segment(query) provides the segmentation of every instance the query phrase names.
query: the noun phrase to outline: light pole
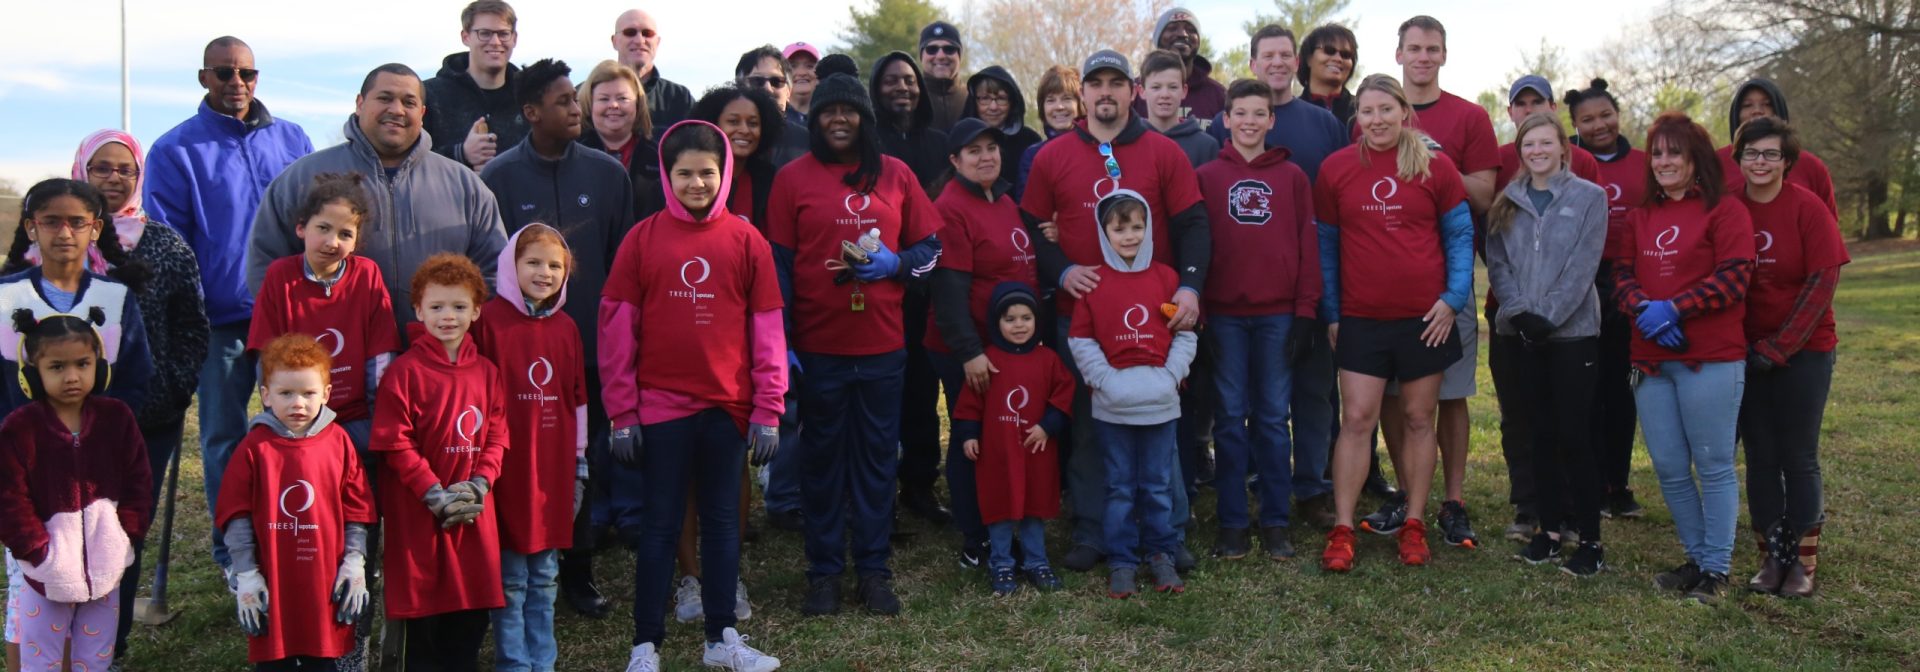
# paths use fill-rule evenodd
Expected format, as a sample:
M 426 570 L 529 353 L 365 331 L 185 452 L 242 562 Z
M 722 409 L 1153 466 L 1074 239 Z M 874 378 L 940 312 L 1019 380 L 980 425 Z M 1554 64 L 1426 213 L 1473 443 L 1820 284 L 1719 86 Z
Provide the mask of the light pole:
M 121 85 L 121 128 L 123 132 L 131 133 L 130 110 L 130 76 L 127 35 L 127 23 L 126 0 L 120 0 L 120 63 Z

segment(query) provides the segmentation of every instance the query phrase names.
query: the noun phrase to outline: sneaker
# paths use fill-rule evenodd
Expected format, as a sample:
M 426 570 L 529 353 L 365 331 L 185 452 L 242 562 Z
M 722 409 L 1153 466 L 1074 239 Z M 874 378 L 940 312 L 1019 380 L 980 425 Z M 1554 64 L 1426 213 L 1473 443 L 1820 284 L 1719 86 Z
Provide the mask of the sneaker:
M 1269 526 L 1261 529 L 1261 545 L 1268 558 L 1274 560 L 1282 560 L 1291 558 L 1295 556 L 1295 551 L 1288 537 L 1288 528 L 1284 526 Z
M 1062 565 L 1069 570 L 1082 572 L 1089 571 L 1103 560 L 1104 554 L 1097 548 L 1090 545 L 1080 544 L 1075 546 L 1062 558 Z
M 983 566 L 984 562 L 990 551 L 989 544 L 983 544 L 976 545 L 963 541 L 959 554 L 959 563 L 962 569 L 977 569 Z
M 1360 522 L 1360 529 L 1383 535 L 1390 535 L 1399 530 L 1407 521 L 1407 502 L 1403 495 L 1397 493 L 1385 499 L 1379 510 L 1364 517 Z
M 805 521 L 801 510 L 797 510 L 779 511 L 769 510 L 766 514 L 768 526 L 774 529 L 791 532 L 805 532 Z
M 1335 514 L 1331 493 L 1325 493 L 1295 502 L 1294 513 L 1294 518 L 1316 528 L 1331 529 L 1335 521 Z
M 1563 525 L 1560 531 L 1560 537 L 1565 544 L 1578 544 L 1581 540 L 1579 532 L 1570 526 Z
M 1392 499 L 1401 496 L 1399 491 L 1385 479 L 1377 467 L 1371 469 L 1367 478 L 1363 485 L 1363 492 L 1367 495 L 1382 499 Z
M 1438 523 L 1443 534 L 1443 539 L 1447 544 L 1472 549 L 1477 547 L 1477 537 L 1472 529 L 1467 511 L 1463 504 L 1457 501 L 1443 502 L 1438 518 Z
M 1109 577 L 1109 597 L 1113 599 L 1126 599 L 1137 593 L 1136 576 L 1136 570 L 1131 567 L 1112 568 Z
M 1582 578 L 1589 578 L 1597 574 L 1606 567 L 1604 560 L 1604 551 L 1598 542 L 1580 542 L 1572 557 L 1562 564 L 1561 570 L 1570 575 Z
M 1504 538 L 1519 543 L 1528 543 L 1535 533 L 1539 522 L 1536 517 L 1527 513 L 1516 513 L 1513 522 L 1504 531 Z
M 1047 566 L 1043 566 L 1036 568 L 1029 568 L 1025 569 L 1025 575 L 1029 582 L 1037 589 L 1043 592 L 1053 592 L 1063 589 L 1064 585 L 1062 580 Z
M 859 597 L 869 612 L 880 615 L 898 615 L 902 609 L 902 603 L 895 594 L 889 577 L 876 575 L 861 578 L 857 587 Z
M 743 580 L 739 580 L 736 585 L 735 615 L 737 620 L 747 620 L 751 618 L 752 612 L 752 608 L 749 600 L 748 593 Z
M 700 579 L 690 576 L 685 576 L 681 580 L 674 596 L 675 604 L 674 613 L 677 620 L 683 623 L 687 623 L 703 619 L 702 585 Z
M 952 512 L 940 502 L 931 489 L 916 488 L 909 490 L 903 490 L 899 499 L 900 507 L 936 526 L 944 526 L 952 521 Z
M 1424 522 L 1418 519 L 1409 519 L 1396 534 L 1399 546 L 1399 558 L 1402 563 L 1409 566 L 1423 566 L 1430 560 L 1431 554 L 1427 543 Z
M 1697 564 L 1690 560 L 1670 570 L 1659 574 L 1654 578 L 1654 584 L 1658 589 L 1684 592 L 1692 590 L 1702 579 L 1702 570 Z
M 645 643 L 631 648 L 630 660 L 624 672 L 658 672 L 662 669 L 659 656 L 655 649 L 655 645 L 651 643 Z
M 803 614 L 813 616 L 836 614 L 840 608 L 842 588 L 840 576 L 810 577 L 807 593 L 801 608 Z
M 1729 579 L 1725 573 L 1715 572 L 1702 572 L 1699 582 L 1685 594 L 1687 598 L 1704 605 L 1712 605 L 1717 603 L 1726 595 Z
M 1518 560 L 1535 565 L 1540 564 L 1558 559 L 1561 554 L 1561 541 L 1554 539 L 1544 532 L 1533 534 L 1529 543 L 1518 551 L 1513 557 Z
M 1176 569 L 1183 572 L 1191 571 L 1195 569 L 1198 563 L 1197 557 L 1182 543 L 1177 546 L 1175 551 L 1172 555 Z
M 1218 530 L 1216 542 L 1212 550 L 1212 555 L 1217 558 L 1234 560 L 1243 558 L 1250 552 L 1248 530 L 1244 528 L 1223 528 Z
M 1155 591 L 1164 592 L 1183 593 L 1186 585 L 1179 575 L 1172 557 L 1163 553 L 1149 557 L 1149 566 L 1155 578 Z
M 1621 489 L 1607 495 L 1608 501 L 1601 511 L 1603 516 L 1609 518 L 1641 518 L 1644 514 L 1644 509 L 1637 501 L 1630 489 Z
M 1016 592 L 1018 585 L 1014 572 L 1010 569 L 992 571 L 990 579 L 990 586 L 995 596 L 1007 596 Z
M 1321 562 L 1322 570 L 1343 573 L 1350 571 L 1353 565 L 1355 554 L 1354 547 L 1355 537 L 1353 528 L 1343 525 L 1334 527 L 1328 534 L 1327 541 Z
M 741 635 L 732 627 L 723 630 L 721 642 L 710 642 L 706 644 L 702 660 L 705 666 L 741 672 L 770 672 L 777 669 L 781 666 L 779 659 L 764 654 L 745 643 L 746 637 Z

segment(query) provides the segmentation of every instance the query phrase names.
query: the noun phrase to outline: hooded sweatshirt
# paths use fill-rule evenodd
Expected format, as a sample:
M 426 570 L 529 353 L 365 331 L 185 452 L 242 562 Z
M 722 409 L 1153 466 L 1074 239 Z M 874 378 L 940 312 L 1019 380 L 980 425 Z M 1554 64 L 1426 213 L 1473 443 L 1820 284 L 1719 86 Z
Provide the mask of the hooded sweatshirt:
M 1787 182 L 1804 187 L 1813 194 L 1837 217 L 1838 211 L 1831 174 L 1825 163 L 1809 150 L 1802 149 L 1798 159 L 1787 175 Z M 1774 81 L 1763 78 L 1753 78 L 1737 88 L 1730 104 L 1729 117 L 1729 133 L 1737 132 L 1740 126 L 1740 113 L 1741 101 L 1750 90 L 1759 89 L 1768 95 L 1775 116 L 1784 121 L 1791 121 L 1787 99 Z M 1738 193 L 1743 189 L 1745 181 L 1731 143 L 1718 150 L 1729 193 Z
M 519 68 L 509 62 L 502 87 L 491 90 L 482 89 L 468 71 L 471 55 L 465 51 L 447 55 L 436 75 L 424 82 L 426 110 L 423 128 L 438 142 L 431 148 L 435 153 L 465 163 L 464 143 L 475 122 L 482 117 L 487 119 L 489 132 L 495 135 L 495 146 L 503 152 L 519 144 L 530 131 L 515 92 Z
M 1329 155 L 1352 142 L 1345 124 L 1336 119 L 1333 113 L 1301 97 L 1294 97 L 1284 104 L 1270 108 L 1273 116 L 1273 127 L 1266 135 L 1266 145 L 1271 148 L 1285 147 L 1289 153 L 1288 160 L 1303 170 L 1310 181 L 1317 178 L 1319 167 Z M 1225 123 L 1224 111 L 1215 116 L 1206 131 L 1224 149 L 1231 148 L 1230 130 Z
M 1196 170 L 1207 207 L 1213 253 L 1204 303 L 1208 313 L 1241 316 L 1291 315 L 1314 319 L 1322 291 L 1317 228 L 1313 218 L 1312 186 L 1303 171 L 1291 162 L 1286 147 L 1272 147 L 1249 162 L 1236 147 L 1227 147 L 1213 160 Z
M 1001 179 L 1011 185 L 1019 184 L 1021 164 L 1029 148 L 1041 142 L 1040 134 L 1024 125 L 1026 102 L 1017 82 L 1010 73 L 1000 66 L 994 65 L 977 72 L 967 80 L 967 91 L 962 118 L 980 118 L 976 95 L 982 82 L 989 80 L 997 82 L 1007 95 L 1009 109 L 1005 125 L 999 128 L 1005 138 L 1000 142 L 1001 164 Z
M 711 407 L 726 410 L 743 430 L 749 423 L 777 427 L 788 385 L 787 351 L 781 285 L 769 244 L 756 228 L 726 209 L 734 168 L 730 145 L 724 142 L 719 187 L 707 212 L 697 218 L 676 198 L 669 198 L 666 210 L 637 224 L 617 249 L 612 277 L 599 304 L 601 394 L 614 427 L 654 424 L 687 417 Z M 668 135 L 696 128 L 720 129 L 706 122 L 689 120 L 669 129 Z M 816 161 L 809 154 L 794 165 Z M 894 349 L 902 341 L 896 330 Z
M 386 364 L 401 350 L 393 310 L 380 269 L 371 261 L 354 254 L 347 257 L 333 278 L 316 277 L 302 254 L 282 258 L 269 267 L 249 330 L 247 350 L 263 351 L 274 338 L 290 333 L 311 334 L 333 357 L 332 387 L 328 405 L 344 423 L 368 419 L 378 381 Z
M 957 177 L 949 181 L 934 204 L 945 221 L 940 233 L 943 251 L 933 277 L 933 311 L 924 344 L 930 352 L 951 353 L 962 363 L 984 353 L 983 335 L 993 329 L 988 317 L 989 301 L 1004 283 L 1015 282 L 1036 287 L 1037 276 L 1033 246 L 1018 205 L 1007 195 L 1004 181 L 991 186 L 995 197 L 990 203 L 980 185 Z
M 996 326 L 1011 307 L 1022 304 L 1039 315 L 1038 299 L 1025 283 L 1005 282 L 993 290 L 991 322 L 995 324 L 986 355 L 996 370 L 984 394 L 965 386 L 953 414 L 953 433 L 955 441 L 980 440 L 979 456 L 974 465 L 982 524 L 1029 518 L 1047 519 L 1057 517 L 1060 511 L 1059 438 L 1068 425 L 1075 388 L 1074 379 L 1057 353 L 1039 344 L 1038 321 L 1033 336 L 1022 345 L 1009 342 Z M 1046 445 L 1037 452 L 1025 446 L 1025 435 L 1036 425 L 1048 434 Z
M 1197 338 L 1193 331 L 1171 332 L 1159 306 L 1172 300 L 1180 281 L 1171 268 L 1154 261 L 1153 211 L 1148 204 L 1146 234 L 1133 259 L 1125 260 L 1114 250 L 1103 230 L 1098 240 L 1105 263 L 1100 284 L 1075 304 L 1069 334 L 1069 347 L 1086 384 L 1091 388 L 1093 418 L 1109 423 L 1129 425 L 1154 425 L 1180 418 L 1179 385 L 1187 376 L 1196 351 Z M 1100 211 L 1119 199 L 1146 201 L 1138 192 L 1121 188 L 1101 199 Z
M 29 587 L 54 603 L 81 603 L 102 599 L 118 587 L 122 574 L 134 558 L 132 543 L 145 537 L 153 512 L 152 480 L 146 449 L 130 408 L 118 400 L 92 394 L 82 402 L 80 432 L 70 432 L 49 403 L 35 401 L 0 421 L 0 541 L 12 552 Z
M 1529 196 L 1530 180 L 1516 180 L 1506 185 L 1501 195 L 1517 207 L 1512 221 L 1502 232 L 1487 234 L 1485 255 L 1492 295 L 1497 294 L 1502 298 L 1493 325 L 1497 333 L 1508 335 L 1517 333 L 1510 320 L 1522 312 L 1538 315 L 1554 325 L 1551 339 L 1566 340 L 1595 337 L 1600 333 L 1599 297 L 1593 281 L 1607 240 L 1608 200 L 1605 190 L 1565 169 L 1549 178 L 1546 190 L 1550 195 L 1545 208 L 1538 208 Z
M 932 105 L 927 83 L 917 62 L 906 52 L 894 51 L 880 58 L 870 72 L 869 95 L 874 107 L 882 153 L 900 159 L 912 172 L 923 190 L 930 191 L 933 184 L 948 168 L 945 133 L 932 127 Z M 881 82 L 888 66 L 897 60 L 907 63 L 920 86 L 918 98 L 907 122 L 901 125 L 882 94 Z
M 1227 108 L 1226 88 L 1211 77 L 1213 66 L 1205 56 L 1195 54 L 1190 61 L 1187 83 L 1188 91 L 1181 104 L 1181 118 L 1185 120 L 1196 120 L 1205 129 L 1212 119 Z M 1133 113 L 1143 119 L 1147 113 L 1145 98 L 1140 96 L 1134 102 Z
M 586 357 L 583 353 L 581 331 L 566 307 L 568 291 L 576 275 L 567 275 L 550 305 L 536 310 L 524 296 L 519 283 L 519 268 L 514 253 L 522 228 L 502 251 L 497 264 L 498 292 L 487 304 L 470 332 L 480 355 L 501 369 L 506 385 L 506 417 L 508 444 L 490 499 L 498 507 L 502 548 L 522 555 L 573 546 L 573 482 L 586 477 L 587 397 Z
M 390 178 L 353 115 L 343 127 L 346 142 L 314 153 L 292 164 L 270 185 L 255 219 L 247 260 L 249 285 L 255 294 L 263 284 L 266 268 L 275 260 L 302 252 L 304 246 L 295 233 L 296 214 L 317 174 L 333 172 L 359 172 L 366 176 L 371 210 L 362 225 L 357 254 L 377 263 L 393 304 L 396 322 L 403 325 L 414 320 L 410 282 L 413 272 L 431 255 L 441 252 L 461 253 L 475 261 L 491 284 L 493 262 L 506 241 L 495 197 L 477 175 L 465 165 L 431 152 L 431 136 L 424 132 Z
M 248 661 L 256 664 L 295 656 L 333 658 L 352 650 L 354 625 L 340 625 L 334 618 L 333 588 L 340 563 L 348 552 L 366 553 L 365 528 L 378 520 L 364 468 L 346 431 L 337 425 L 334 412 L 324 406 L 303 434 L 295 434 L 268 410 L 253 417 L 250 431 L 235 450 L 222 479 L 214 520 L 236 551 L 235 572 L 258 568 L 266 581 L 269 595 L 266 636 L 248 638 Z
M 1186 118 L 1172 128 L 1164 131 L 1154 128 L 1154 130 L 1174 140 L 1186 157 L 1191 165 L 1196 168 L 1212 160 L 1218 155 L 1221 146 L 1219 141 L 1204 132 L 1202 122 L 1193 118 Z
M 37 320 L 61 313 L 87 318 L 92 308 L 101 308 L 106 323 L 97 327 L 104 346 L 104 358 L 110 368 L 110 380 L 104 395 L 123 401 L 137 413 L 149 397 L 153 370 L 143 316 L 135 299 L 127 287 L 107 277 L 89 272 L 82 275 L 71 307 L 66 311 L 57 310 L 43 297 L 43 268 L 35 266 L 0 280 L 0 338 L 0 381 L 18 381 L 20 376 L 22 335 L 14 329 L 11 317 L 16 309 L 30 309 Z M 0 384 L 0 417 L 32 402 L 20 383 Z

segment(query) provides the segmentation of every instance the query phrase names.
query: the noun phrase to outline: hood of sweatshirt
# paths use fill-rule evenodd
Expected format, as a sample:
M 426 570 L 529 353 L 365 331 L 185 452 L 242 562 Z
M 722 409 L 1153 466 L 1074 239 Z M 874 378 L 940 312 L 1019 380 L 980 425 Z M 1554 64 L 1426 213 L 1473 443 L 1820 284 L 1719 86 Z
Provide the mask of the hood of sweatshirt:
M 352 153 L 368 165 L 366 175 L 373 176 L 383 169 L 380 157 L 358 124 L 358 113 L 350 115 L 343 128 L 343 138 Z M 423 126 L 419 133 L 419 137 L 398 166 L 403 171 L 422 160 L 426 155 L 431 153 L 432 138 Z
M 519 271 L 516 252 L 519 238 L 537 227 L 559 233 L 554 227 L 540 223 L 533 223 L 522 228 L 511 236 L 497 258 L 496 273 L 496 293 L 500 298 L 509 302 L 523 315 L 536 316 L 550 315 L 565 306 L 567 298 L 567 280 L 571 280 L 571 273 L 562 283 L 552 305 L 542 311 L 541 315 L 534 315 L 519 285 Z M 561 245 L 571 254 L 571 249 L 566 245 L 565 237 L 560 235 Z
M 1009 72 L 1000 66 L 992 65 L 974 74 L 967 81 L 968 94 L 963 107 L 963 117 L 979 118 L 975 91 L 981 81 L 989 79 L 996 81 L 1007 93 L 1009 101 L 1009 109 L 1007 123 L 999 128 L 1005 135 L 1012 136 L 1023 128 L 1026 111 L 1026 103 L 1017 82 Z
M 903 61 L 908 64 L 919 86 L 918 98 L 909 127 L 910 131 L 926 128 L 931 123 L 932 113 L 932 105 L 927 83 L 920 67 L 910 54 L 900 51 L 893 51 L 877 60 L 871 70 L 868 88 L 869 96 L 879 123 L 890 127 L 894 125 L 894 113 L 890 111 L 881 94 L 881 81 L 887 67 L 894 61 Z
M 1025 344 L 1014 344 L 1007 340 L 999 327 L 1000 320 L 1010 308 L 1016 305 L 1026 305 L 1038 318 L 1039 312 L 1038 299 L 1032 288 L 1025 283 L 1014 281 L 1000 282 L 994 287 L 989 304 L 987 327 L 989 339 L 999 349 L 1016 354 L 1023 354 L 1033 351 L 1039 343 L 1038 328 Z
M 1753 78 L 1742 84 L 1736 89 L 1730 104 L 1729 115 L 1729 132 L 1737 131 L 1740 125 L 1740 115 L 1741 101 L 1750 90 L 1759 89 L 1765 92 L 1770 98 L 1775 116 L 1784 121 L 1791 121 L 1788 105 L 1784 94 L 1772 80 L 1764 78 Z
M 1177 141 L 1187 137 L 1201 134 L 1204 132 L 1198 120 L 1190 117 L 1172 127 L 1163 134 Z
M 1131 273 L 1144 271 L 1150 267 L 1153 262 L 1154 252 L 1154 214 L 1142 195 L 1130 189 L 1117 189 L 1102 198 L 1096 205 L 1096 222 L 1100 227 L 1099 241 L 1104 260 L 1109 267 L 1121 272 Z M 1146 226 L 1142 242 L 1131 263 L 1124 261 L 1111 245 L 1105 232 L 1105 215 L 1112 206 L 1123 200 L 1137 200 L 1145 209 Z
M 1254 168 L 1265 168 L 1280 164 L 1288 160 L 1290 156 L 1290 150 L 1283 146 L 1274 146 L 1270 147 L 1250 161 L 1245 158 L 1238 149 L 1229 144 L 1220 149 L 1219 158 L 1232 164 Z
M 252 418 L 249 423 L 249 427 L 256 426 L 265 426 L 272 430 L 277 436 L 294 439 L 314 437 L 335 421 L 336 413 L 330 408 L 323 405 L 312 421 L 304 434 L 296 435 L 269 410 L 263 410 Z
M 731 144 L 720 128 L 713 124 L 698 120 L 686 120 L 674 124 L 662 135 L 660 141 L 661 153 L 659 157 L 661 186 L 666 193 L 666 207 L 669 213 L 684 221 L 698 223 L 712 222 L 728 213 L 726 207 L 733 182 L 733 158 L 731 152 Z M 667 162 L 664 150 L 671 136 L 679 132 L 684 132 L 699 127 L 705 127 L 718 134 L 721 140 L 721 173 L 713 204 L 703 218 L 696 219 L 674 195 L 670 175 L 672 168 Z
M 466 52 L 456 52 L 443 58 L 442 64 L 435 76 L 456 81 L 476 92 L 481 91 L 480 87 L 472 78 L 468 70 L 470 62 L 470 54 Z M 506 68 L 506 81 L 510 82 L 517 81 L 519 67 L 509 62 Z

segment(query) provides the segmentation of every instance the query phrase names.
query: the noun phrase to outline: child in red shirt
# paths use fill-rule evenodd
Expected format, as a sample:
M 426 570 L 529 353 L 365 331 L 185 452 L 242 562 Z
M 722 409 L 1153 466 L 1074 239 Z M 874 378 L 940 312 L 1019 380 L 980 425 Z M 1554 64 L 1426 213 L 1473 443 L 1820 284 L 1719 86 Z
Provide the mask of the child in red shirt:
M 378 392 L 372 437 L 374 449 L 383 455 L 378 486 L 386 543 L 383 559 L 387 619 L 404 621 L 405 668 L 474 670 L 491 609 L 503 608 L 498 522 L 486 498 L 497 478 L 508 441 L 505 382 L 496 366 L 481 356 L 467 331 L 480 314 L 487 287 L 478 268 L 464 256 L 444 252 L 430 257 L 413 276 L 410 291 L 420 323 L 412 346 L 394 360 Z
M 354 647 L 354 629 L 369 601 L 365 570 L 368 527 L 378 521 L 362 464 L 329 402 L 332 363 L 326 346 L 300 333 L 279 336 L 261 348 L 262 402 L 265 410 L 253 418 L 251 430 L 238 446 L 222 477 L 216 519 L 231 553 L 234 590 L 243 631 L 248 635 L 249 660 L 260 671 L 327 667 Z

